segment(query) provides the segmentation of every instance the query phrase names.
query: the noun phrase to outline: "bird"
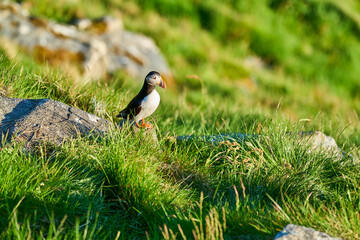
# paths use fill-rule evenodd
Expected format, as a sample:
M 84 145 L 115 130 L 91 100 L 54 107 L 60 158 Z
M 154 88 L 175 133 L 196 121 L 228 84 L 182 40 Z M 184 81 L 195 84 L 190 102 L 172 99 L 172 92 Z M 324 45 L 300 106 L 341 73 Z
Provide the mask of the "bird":
M 122 118 L 134 121 L 137 127 L 142 128 L 153 128 L 150 124 L 145 123 L 144 119 L 154 113 L 159 105 L 160 101 L 160 97 L 158 93 L 155 88 L 156 85 L 166 90 L 166 85 L 161 76 L 157 71 L 150 71 L 145 77 L 143 86 L 140 91 L 129 103 L 126 108 L 121 111 L 116 117 Z M 141 120 L 141 126 L 139 123 Z

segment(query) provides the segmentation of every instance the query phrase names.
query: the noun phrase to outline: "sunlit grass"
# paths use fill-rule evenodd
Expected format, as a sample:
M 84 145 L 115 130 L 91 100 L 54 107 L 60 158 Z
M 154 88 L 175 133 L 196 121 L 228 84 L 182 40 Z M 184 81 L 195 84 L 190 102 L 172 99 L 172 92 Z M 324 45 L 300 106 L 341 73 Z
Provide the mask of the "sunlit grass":
M 109 14 L 117 17 L 121 16 L 126 29 L 142 33 L 154 39 L 167 59 L 174 74 L 177 92 L 186 92 L 186 102 L 197 105 L 201 102 L 198 92 L 202 86 L 197 78 L 190 78 L 186 76 L 195 74 L 201 79 L 213 102 L 228 100 L 227 104 L 242 105 L 248 108 L 259 108 L 263 111 L 274 111 L 279 104 L 282 111 L 291 116 L 293 120 L 300 118 L 313 118 L 320 111 L 326 114 L 340 114 L 353 122 L 354 112 L 359 116 L 359 85 L 357 80 L 360 55 L 357 37 L 357 15 L 348 10 L 357 5 L 352 1 L 336 4 L 332 1 L 311 0 L 294 2 L 272 0 L 256 3 L 251 1 L 201 2 L 187 0 L 182 3 L 163 0 L 151 0 L 144 4 L 140 1 L 105 1 L 99 0 L 85 1 L 66 1 L 62 3 L 51 3 L 47 0 L 28 0 L 24 1 L 32 14 L 62 22 L 71 23 L 72 19 L 85 17 L 96 18 Z M 256 56 L 260 61 L 260 66 L 252 65 L 250 58 Z
M 309 152 L 307 147 L 294 138 L 279 131 L 273 134 L 270 129 L 263 132 L 263 137 L 250 138 L 245 142 L 225 143 L 217 146 L 202 142 L 172 142 L 164 138 L 157 144 L 142 135 L 124 131 L 111 133 L 106 140 L 85 138 L 73 140 L 59 147 L 39 146 L 35 154 L 29 154 L 19 145 L 9 145 L 3 148 L 1 154 L 1 191 L 2 231 L 3 236 L 51 236 L 55 239 L 60 236 L 74 237 L 91 236 L 105 238 L 114 238 L 118 235 L 126 240 L 130 236 L 172 239 L 175 235 L 189 238 L 216 239 L 233 237 L 242 235 L 257 238 L 271 237 L 287 223 L 294 223 L 312 227 L 336 236 L 351 238 L 360 228 L 357 214 L 359 183 L 357 176 L 360 166 L 348 156 L 341 159 L 319 152 Z M 271 128 L 275 131 L 282 123 L 274 122 Z M 334 228 L 340 222 L 344 222 L 341 228 Z

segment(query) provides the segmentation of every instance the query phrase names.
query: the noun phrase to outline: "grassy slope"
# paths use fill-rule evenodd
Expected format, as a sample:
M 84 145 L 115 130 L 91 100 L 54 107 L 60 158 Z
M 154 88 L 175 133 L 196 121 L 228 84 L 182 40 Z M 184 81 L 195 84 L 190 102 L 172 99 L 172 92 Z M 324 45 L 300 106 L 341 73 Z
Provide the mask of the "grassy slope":
M 15 237 L 82 238 L 114 238 L 119 234 L 120 238 L 171 238 L 175 235 L 190 238 L 214 238 L 240 236 L 270 238 L 287 223 L 291 222 L 313 227 L 335 236 L 352 239 L 359 238 L 360 224 L 358 220 L 359 204 L 359 165 L 347 159 L 338 160 L 316 153 L 309 153 L 293 139 L 284 136 L 284 132 L 319 129 L 335 137 L 346 150 L 357 156 L 360 141 L 358 119 L 359 86 L 356 80 L 359 57 L 358 29 L 357 2 L 349 0 L 339 4 L 334 1 L 269 1 L 265 3 L 250 1 L 206 1 L 146 1 L 145 5 L 132 1 L 85 1 L 70 1 L 49 4 L 49 0 L 25 1 L 29 5 L 33 4 L 32 14 L 67 22 L 76 17 L 99 17 L 109 12 L 115 15 L 121 10 L 126 28 L 142 32 L 154 38 L 170 62 L 178 87 L 162 93 L 162 104 L 156 115 L 160 145 L 154 145 L 140 135 L 134 136 L 125 132 L 115 133 L 105 142 L 86 139 L 78 139 L 55 149 L 51 146 L 40 146 L 35 155 L 28 154 L 19 146 L 7 146 L 1 150 L 0 192 L 1 235 L 10 239 Z M 0 83 L 3 93 L 10 97 L 52 98 L 110 119 L 137 90 L 130 77 L 122 75 L 103 83 L 95 83 L 84 88 L 75 85 L 70 78 L 46 66 L 37 64 L 27 57 L 19 54 L 15 62 L 7 59 L 6 54 L 1 59 Z M 270 137 L 232 145 L 226 144 L 216 147 L 200 143 L 176 144 L 165 140 L 167 135 L 195 134 L 204 135 L 220 132 L 260 133 Z M 264 67 L 250 67 L 246 60 L 248 56 L 260 56 L 264 61 Z M 187 74 L 197 74 L 201 80 L 186 78 Z M 298 121 L 303 118 L 311 118 L 311 122 Z

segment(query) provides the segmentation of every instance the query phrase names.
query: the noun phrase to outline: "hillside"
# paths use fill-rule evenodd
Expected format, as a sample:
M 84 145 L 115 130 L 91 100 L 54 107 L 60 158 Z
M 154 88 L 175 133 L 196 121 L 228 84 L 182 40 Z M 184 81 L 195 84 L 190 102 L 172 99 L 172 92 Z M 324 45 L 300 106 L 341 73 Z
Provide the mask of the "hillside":
M 345 239 L 358 239 L 360 230 L 358 218 L 360 184 L 358 179 L 360 134 L 360 84 L 358 80 L 360 55 L 360 4 L 353 0 L 336 1 L 332 0 L 203 1 L 191 0 L 178 1 L 164 0 L 137 1 L 95 0 L 60 1 L 42 0 L 22 0 L 22 4 L 35 16 L 66 23 L 85 17 L 93 19 L 107 15 L 121 18 L 126 29 L 152 37 L 168 61 L 174 77 L 174 85 L 166 91 L 160 91 L 161 103 L 154 118 L 149 119 L 155 126 L 160 143 L 156 144 L 141 135 L 115 131 L 106 141 L 83 138 L 70 141 L 60 146 L 40 145 L 33 154 L 26 152 L 20 144 L 3 146 L 0 157 L 0 236 L 10 238 L 42 238 L 112 239 L 165 238 L 210 239 L 231 238 L 270 239 L 288 223 L 294 223 L 314 228 Z M 1 46 L 0 81 L 1 95 L 17 98 L 49 98 L 63 102 L 111 121 L 139 89 L 138 82 L 126 73 L 119 72 L 112 77 L 83 85 L 73 76 L 65 74 L 62 68 L 57 68 L 36 61 L 25 53 L 19 52 L 13 59 L 9 47 Z M 338 144 L 347 154 L 341 159 L 318 152 L 310 152 L 287 132 L 319 130 L 335 138 Z M 218 146 L 200 142 L 172 142 L 169 137 L 181 135 L 205 135 L 234 132 L 267 136 L 243 142 L 227 143 Z

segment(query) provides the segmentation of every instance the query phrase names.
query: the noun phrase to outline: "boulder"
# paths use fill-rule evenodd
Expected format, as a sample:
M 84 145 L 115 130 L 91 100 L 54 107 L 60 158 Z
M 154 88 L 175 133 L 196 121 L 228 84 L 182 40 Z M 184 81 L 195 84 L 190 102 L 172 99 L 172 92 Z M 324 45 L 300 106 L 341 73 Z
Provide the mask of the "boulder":
M 63 103 L 49 99 L 17 99 L 0 96 L 0 146 L 14 139 L 19 142 L 24 142 L 26 146 L 31 147 L 43 142 L 49 142 L 58 145 L 67 140 L 80 136 L 88 136 L 97 137 L 105 136 L 110 130 L 117 130 L 128 129 L 135 133 L 141 132 L 146 137 L 152 139 L 156 144 L 158 140 L 156 134 L 155 129 L 139 129 L 133 121 L 122 120 L 118 125 L 114 125 L 109 121 Z
M 340 238 L 337 238 L 331 237 L 325 233 L 317 231 L 311 228 L 296 225 L 292 224 L 288 224 L 284 229 L 275 236 L 274 240 L 340 240 Z
M 37 60 L 61 66 L 75 77 L 77 72 L 83 75 L 82 79 L 87 80 L 94 79 L 114 74 L 117 70 L 123 70 L 142 81 L 144 77 L 149 71 L 154 70 L 159 71 L 167 81 L 171 83 L 172 78 L 172 74 L 165 59 L 156 45 L 153 40 L 143 35 L 127 31 L 123 29 L 123 25 L 120 19 L 109 17 L 105 17 L 96 20 L 82 19 L 76 21 L 75 25 L 66 25 L 30 16 L 28 12 L 24 9 L 19 4 L 11 2 L 0 2 L 0 38 L 14 43 L 18 46 L 34 56 Z M 2 46 L 5 50 L 9 47 Z
M 103 134 L 113 127 L 110 121 L 105 120 L 81 110 L 69 106 L 63 103 L 48 99 L 17 99 L 2 97 L 0 95 L 0 127 L 1 141 L 9 141 L 14 138 L 19 141 L 24 142 L 31 146 L 37 143 L 47 141 L 59 144 L 68 139 L 81 135 L 86 135 L 99 136 Z

